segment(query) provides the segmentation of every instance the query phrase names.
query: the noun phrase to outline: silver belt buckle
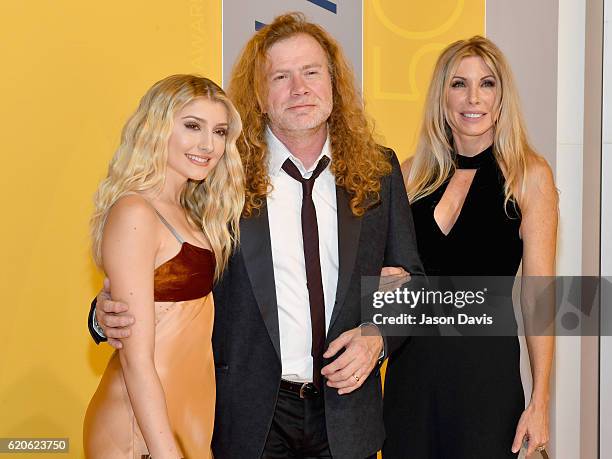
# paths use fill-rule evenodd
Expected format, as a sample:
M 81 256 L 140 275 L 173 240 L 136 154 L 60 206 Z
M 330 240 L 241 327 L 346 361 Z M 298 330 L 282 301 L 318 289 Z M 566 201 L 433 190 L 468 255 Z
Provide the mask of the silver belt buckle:
M 305 398 L 304 393 L 304 391 L 306 387 L 309 383 L 307 382 L 304 383 L 303 382 L 300 388 L 299 395 L 299 396 L 302 400 L 303 399 Z

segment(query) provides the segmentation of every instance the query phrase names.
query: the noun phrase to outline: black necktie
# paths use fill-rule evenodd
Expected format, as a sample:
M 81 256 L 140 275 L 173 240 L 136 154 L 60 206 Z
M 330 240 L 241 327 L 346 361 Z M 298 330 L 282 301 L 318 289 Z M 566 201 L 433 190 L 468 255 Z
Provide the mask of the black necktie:
M 301 213 L 302 232 L 307 283 L 309 297 L 312 331 L 312 343 L 311 354 L 313 358 L 313 384 L 321 390 L 321 373 L 325 340 L 325 306 L 320 261 L 318 228 L 315 208 L 312 197 L 312 192 L 315 180 L 331 161 L 327 156 L 323 156 L 319 161 L 311 177 L 307 179 L 303 178 L 297 167 L 288 157 L 281 168 L 290 176 L 302 184 L 303 193 Z

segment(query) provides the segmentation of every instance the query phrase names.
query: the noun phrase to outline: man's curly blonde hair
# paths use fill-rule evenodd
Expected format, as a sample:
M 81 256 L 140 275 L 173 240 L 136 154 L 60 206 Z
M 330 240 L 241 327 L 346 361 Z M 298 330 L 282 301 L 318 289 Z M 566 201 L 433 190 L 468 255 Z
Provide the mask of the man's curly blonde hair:
M 368 207 L 379 200 L 380 178 L 391 173 L 391 165 L 388 157 L 374 140 L 372 127 L 365 114 L 361 97 L 356 89 L 354 74 L 337 42 L 321 27 L 307 21 L 302 13 L 289 13 L 278 17 L 270 24 L 259 30 L 247 43 L 234 67 L 228 89 L 228 94 L 234 103 L 242 118 L 244 130 L 237 143 L 244 165 L 246 180 L 246 198 L 243 216 L 249 217 L 261 208 L 271 188 L 267 167 L 267 147 L 265 138 L 266 120 L 265 112 L 267 89 L 265 70 L 268 50 L 276 43 L 298 34 L 306 34 L 314 38 L 327 54 L 333 90 L 333 108 L 328 123 L 332 154 L 331 169 L 335 176 L 337 185 L 342 187 L 351 195 L 350 206 L 354 216 L 362 216 Z

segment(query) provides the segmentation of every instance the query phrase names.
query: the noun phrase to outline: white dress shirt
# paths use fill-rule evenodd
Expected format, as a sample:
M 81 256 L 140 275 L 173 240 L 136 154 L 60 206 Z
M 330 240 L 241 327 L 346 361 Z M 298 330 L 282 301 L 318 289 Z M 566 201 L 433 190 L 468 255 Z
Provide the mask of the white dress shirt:
M 268 128 L 266 134 L 268 153 L 268 170 L 273 190 L 267 195 L 267 203 L 279 324 L 282 371 L 282 379 L 299 382 L 309 382 L 313 380 L 313 360 L 311 354 L 312 335 L 309 298 L 307 286 L 301 223 L 302 184 L 289 176 L 281 167 L 288 157 L 294 163 L 304 178 L 309 178 L 323 154 L 331 158 L 329 136 L 319 157 L 308 170 Z M 315 181 L 312 196 L 317 216 L 321 270 L 325 304 L 326 333 L 329 327 L 336 294 L 339 261 L 337 210 L 335 178 L 328 166 Z

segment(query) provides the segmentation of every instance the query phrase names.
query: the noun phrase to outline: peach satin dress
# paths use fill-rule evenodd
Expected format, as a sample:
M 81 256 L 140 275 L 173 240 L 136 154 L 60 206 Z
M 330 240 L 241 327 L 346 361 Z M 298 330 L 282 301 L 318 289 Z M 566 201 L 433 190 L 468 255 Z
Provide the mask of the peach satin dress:
M 214 306 L 211 292 L 215 267 L 215 259 L 212 251 L 186 243 L 160 214 L 162 221 L 181 243 L 181 249 L 177 255 L 157 268 L 154 273 L 155 325 L 155 366 L 164 390 L 170 423 L 183 456 L 189 459 L 212 458 L 210 447 L 213 429 L 215 402 L 215 375 L 211 340 L 214 317 Z M 123 375 L 117 350 L 111 358 L 87 410 L 84 422 L 84 445 L 86 458 L 140 458 L 149 454 L 133 412 Z

